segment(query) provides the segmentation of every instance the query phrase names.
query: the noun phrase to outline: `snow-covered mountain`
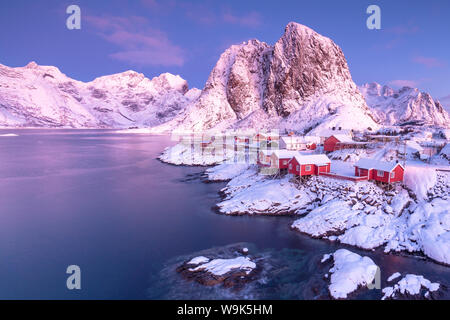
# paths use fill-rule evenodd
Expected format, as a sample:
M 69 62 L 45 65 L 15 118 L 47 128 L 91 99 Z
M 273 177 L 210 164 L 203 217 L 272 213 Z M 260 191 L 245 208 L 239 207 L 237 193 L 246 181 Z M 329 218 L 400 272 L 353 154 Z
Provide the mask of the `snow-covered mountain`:
M 188 83 L 180 77 L 166 73 L 150 80 L 143 75 L 132 71 L 101 77 L 87 83 L 74 80 L 61 73 L 58 68 L 50 66 L 40 66 L 31 61 L 26 67 L 12 68 L 0 65 L 0 126 L 29 127 L 109 128 L 124 128 L 138 126 L 155 126 L 172 119 L 192 101 L 198 98 L 200 90 L 196 89 L 188 90 Z
M 293 130 L 312 134 L 338 127 L 342 129 L 375 130 L 381 125 L 399 125 L 407 123 L 443 126 L 449 126 L 450 118 L 440 103 L 427 94 L 413 88 L 403 88 L 397 91 L 375 83 L 365 85 L 358 88 L 353 81 L 343 52 L 333 41 L 300 24 L 292 22 L 287 25 L 283 35 L 273 46 L 257 40 L 253 40 L 232 46 L 223 53 L 211 73 L 203 90 L 194 89 L 188 90 L 188 83 L 180 77 L 166 73 L 150 80 L 143 75 L 132 71 L 101 77 L 87 83 L 70 79 L 56 67 L 40 66 L 33 62 L 24 67 L 10 68 L 0 64 L 0 127 L 45 127 L 110 128 L 149 127 L 154 132 L 187 131 L 202 131 L 212 129 L 241 128 Z
M 337 127 L 344 129 L 376 129 L 377 125 L 364 99 L 352 79 L 342 50 L 330 39 L 320 35 L 306 26 L 292 22 L 287 25 L 284 34 L 273 47 L 256 39 L 232 46 L 223 53 L 212 71 L 199 99 L 173 120 L 157 128 L 156 131 L 185 130 L 194 130 L 221 129 L 230 127 L 259 129 L 276 128 L 308 132 Z
M 400 125 L 409 123 L 414 124 L 421 125 L 450 126 L 450 116 L 442 105 L 438 100 L 434 100 L 431 95 L 416 88 L 404 87 L 398 90 L 395 90 L 387 86 L 382 86 L 377 83 L 371 83 L 360 86 L 360 91 L 364 96 L 368 105 L 372 110 L 377 120 L 381 123 L 387 125 Z

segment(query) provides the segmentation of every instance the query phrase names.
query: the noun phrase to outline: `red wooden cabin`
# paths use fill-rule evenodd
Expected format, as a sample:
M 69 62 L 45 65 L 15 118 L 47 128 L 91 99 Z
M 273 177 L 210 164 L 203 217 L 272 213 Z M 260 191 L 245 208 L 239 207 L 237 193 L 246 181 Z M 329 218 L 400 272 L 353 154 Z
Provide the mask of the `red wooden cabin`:
M 277 168 L 280 169 L 288 169 L 288 164 L 291 159 L 297 155 L 298 155 L 298 151 L 280 150 L 273 150 L 270 157 L 271 159 L 271 167 Z
M 345 148 L 348 146 L 352 146 L 356 143 L 353 140 L 351 136 L 343 134 L 338 134 L 328 137 L 324 142 L 324 151 L 329 152 L 331 152 Z
M 329 173 L 331 168 L 331 161 L 326 155 L 322 154 L 316 155 L 297 155 L 290 160 L 288 167 L 289 173 L 300 176 L 316 175 L 320 175 L 322 173 Z
M 387 183 L 402 182 L 404 175 L 404 167 L 400 163 L 396 162 L 386 162 L 377 160 L 369 159 L 360 159 L 355 165 L 355 175 L 359 177 L 368 177 L 368 180 L 372 180 Z

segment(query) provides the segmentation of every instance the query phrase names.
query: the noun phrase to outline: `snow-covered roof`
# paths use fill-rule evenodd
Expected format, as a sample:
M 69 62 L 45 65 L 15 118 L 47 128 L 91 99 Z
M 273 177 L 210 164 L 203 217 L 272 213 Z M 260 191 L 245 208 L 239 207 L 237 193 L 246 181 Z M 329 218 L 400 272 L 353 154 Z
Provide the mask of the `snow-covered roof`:
M 282 150 L 272 150 L 272 153 L 270 154 L 275 154 L 277 158 L 282 159 L 290 159 L 297 155 L 298 153 L 298 151 L 293 151 L 281 149 Z
M 316 143 L 320 142 L 320 138 L 319 137 L 309 136 L 304 136 L 306 137 L 300 136 L 283 136 L 280 138 L 283 142 L 288 143 L 307 143 L 305 144 L 312 143 Z
M 308 164 L 321 165 L 325 165 L 331 162 L 329 158 L 324 154 L 308 155 L 304 155 L 298 154 L 294 157 L 298 163 L 302 165 Z
M 397 165 L 400 165 L 404 170 L 404 168 L 400 163 L 394 162 L 386 162 L 373 159 L 371 159 L 363 158 L 356 162 L 354 166 L 365 169 L 374 169 L 387 172 L 391 172 Z
M 340 134 L 333 134 L 335 135 L 331 135 L 333 136 L 338 140 L 341 142 L 346 143 L 354 143 L 354 142 L 351 136 L 350 135 Z

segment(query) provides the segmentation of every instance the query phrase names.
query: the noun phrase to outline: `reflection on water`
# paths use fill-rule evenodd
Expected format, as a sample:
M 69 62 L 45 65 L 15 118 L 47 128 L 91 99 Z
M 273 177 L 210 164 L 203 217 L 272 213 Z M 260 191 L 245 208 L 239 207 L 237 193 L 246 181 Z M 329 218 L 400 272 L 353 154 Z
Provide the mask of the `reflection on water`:
M 164 164 L 156 159 L 160 152 L 173 142 L 167 137 L 157 136 L 116 134 L 110 131 L 92 130 L 0 130 L 0 134 L 14 132 L 19 137 L 0 137 L 0 298 L 118 299 L 226 297 L 230 293 L 224 288 L 200 288 L 195 283 L 187 282 L 172 271 L 178 262 L 203 250 L 245 242 L 252 252 L 264 258 L 265 276 L 240 293 L 231 293 L 231 298 L 280 298 L 284 299 L 321 298 L 326 297 L 326 281 L 322 278 L 331 266 L 319 264 L 322 254 L 334 251 L 342 246 L 310 238 L 291 231 L 289 226 L 293 219 L 288 217 L 230 217 L 216 214 L 212 208 L 220 199 L 218 192 L 225 183 L 203 183 L 203 168 L 179 167 Z M 386 277 L 396 271 L 423 274 L 431 280 L 449 284 L 450 268 L 413 258 L 388 255 L 351 249 L 357 253 L 370 256 L 381 268 L 383 285 Z M 79 292 L 66 290 L 66 267 L 72 264 L 80 265 L 82 273 L 82 288 Z M 381 298 L 381 292 L 363 290 L 355 298 Z

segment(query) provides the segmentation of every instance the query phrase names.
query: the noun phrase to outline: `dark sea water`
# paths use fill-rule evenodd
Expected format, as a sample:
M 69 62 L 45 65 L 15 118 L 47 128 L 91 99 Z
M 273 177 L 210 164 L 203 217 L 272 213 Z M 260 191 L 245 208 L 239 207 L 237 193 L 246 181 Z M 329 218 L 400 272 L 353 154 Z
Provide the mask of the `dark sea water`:
M 16 132 L 18 137 L 0 137 L 0 299 L 137 299 L 250 298 L 298 299 L 327 298 L 327 283 L 323 276 L 332 265 L 319 263 L 323 254 L 332 252 L 344 246 L 310 238 L 289 230 L 292 217 L 230 217 L 217 214 L 213 208 L 220 199 L 218 191 L 226 185 L 222 183 L 206 183 L 200 178 L 205 168 L 195 167 L 178 167 L 164 164 L 156 159 L 165 147 L 174 144 L 169 137 L 120 134 L 108 131 L 42 130 L 0 130 L 0 134 Z M 205 288 L 181 278 L 174 270 L 181 262 L 200 253 L 212 253 L 229 245 L 248 246 L 251 253 L 263 258 L 265 269 L 262 280 L 239 292 L 232 292 L 221 287 Z M 381 268 L 383 288 L 386 283 L 385 279 L 394 272 L 424 274 L 428 279 L 449 285 L 450 268 L 414 257 L 387 255 L 350 248 L 353 252 L 370 256 Z M 81 269 L 81 290 L 68 290 L 66 286 L 66 267 L 77 264 Z M 351 297 L 362 299 L 378 299 L 382 296 L 380 290 L 361 289 Z

